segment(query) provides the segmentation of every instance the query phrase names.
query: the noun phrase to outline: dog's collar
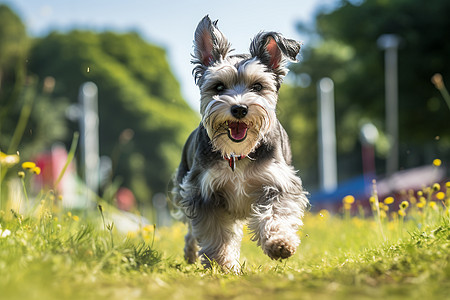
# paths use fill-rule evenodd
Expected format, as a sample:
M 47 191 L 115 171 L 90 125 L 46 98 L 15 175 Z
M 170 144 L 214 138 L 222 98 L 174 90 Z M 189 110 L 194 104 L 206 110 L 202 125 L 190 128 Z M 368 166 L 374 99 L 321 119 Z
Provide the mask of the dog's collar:
M 226 156 L 222 157 L 229 162 L 228 163 L 233 172 L 234 171 L 236 164 L 236 160 L 240 160 L 246 157 L 246 155 L 236 155 L 232 154 L 228 157 Z

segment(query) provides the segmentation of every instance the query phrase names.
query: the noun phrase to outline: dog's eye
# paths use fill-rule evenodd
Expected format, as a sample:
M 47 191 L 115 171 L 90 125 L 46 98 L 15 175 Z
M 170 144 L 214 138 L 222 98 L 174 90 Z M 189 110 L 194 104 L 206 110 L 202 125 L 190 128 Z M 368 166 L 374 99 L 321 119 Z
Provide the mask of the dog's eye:
M 260 92 L 263 88 L 262 84 L 258 83 L 256 83 L 252 85 L 251 90 L 253 92 Z
M 214 90 L 218 93 L 220 93 L 224 91 L 225 89 L 225 85 L 222 83 L 218 83 L 214 88 Z

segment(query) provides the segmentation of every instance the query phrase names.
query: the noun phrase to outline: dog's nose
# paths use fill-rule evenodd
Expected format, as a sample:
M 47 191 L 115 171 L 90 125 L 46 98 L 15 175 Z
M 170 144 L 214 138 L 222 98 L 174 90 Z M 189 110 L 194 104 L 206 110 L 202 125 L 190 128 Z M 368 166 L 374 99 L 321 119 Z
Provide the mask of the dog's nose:
M 235 118 L 240 119 L 246 116 L 248 112 L 248 110 L 247 106 L 243 105 L 233 105 L 231 108 L 231 113 Z

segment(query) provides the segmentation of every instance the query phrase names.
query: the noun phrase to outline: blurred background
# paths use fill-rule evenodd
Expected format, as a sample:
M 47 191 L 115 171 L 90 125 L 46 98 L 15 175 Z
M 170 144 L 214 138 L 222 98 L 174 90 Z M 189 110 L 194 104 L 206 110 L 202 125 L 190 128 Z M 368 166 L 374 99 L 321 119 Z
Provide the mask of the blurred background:
M 425 2 L 418 0 L 333 0 L 283 1 L 267 4 L 256 1 L 207 1 L 164 1 L 33 1 L 0 1 L 0 150 L 8 155 L 19 151 L 21 157 L 36 161 L 42 170 L 37 187 L 52 186 L 66 160 L 74 132 L 82 133 L 76 158 L 66 177 L 72 179 L 59 188 L 70 206 L 80 205 L 78 195 L 85 184 L 105 200 L 125 211 L 151 211 L 158 223 L 164 224 L 165 198 L 171 176 L 179 163 L 182 146 L 189 134 L 200 122 L 198 95 L 191 73 L 190 59 L 194 31 L 199 20 L 208 13 L 212 19 L 219 19 L 219 27 L 238 52 L 247 52 L 251 38 L 261 30 L 278 31 L 288 37 L 303 41 L 300 63 L 291 65 L 291 70 L 280 93 L 278 115 L 291 138 L 294 164 L 311 196 L 312 208 L 337 207 L 345 194 L 355 194 L 361 201 L 368 198 L 372 179 L 378 179 L 381 194 L 401 193 L 409 189 L 419 189 L 430 182 L 444 181 L 449 176 L 450 148 L 450 104 L 444 83 L 450 79 L 450 17 L 450 2 L 443 0 Z M 25 119 L 23 134 L 17 137 L 18 122 Z M 155 216 L 155 208 L 162 212 Z

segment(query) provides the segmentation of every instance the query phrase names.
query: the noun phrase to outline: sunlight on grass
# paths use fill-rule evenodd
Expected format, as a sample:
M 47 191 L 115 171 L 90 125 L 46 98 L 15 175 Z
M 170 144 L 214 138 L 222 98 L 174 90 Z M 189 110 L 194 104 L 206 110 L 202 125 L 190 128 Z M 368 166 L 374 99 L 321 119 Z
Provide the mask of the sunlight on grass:
M 7 197 L 3 196 L 0 214 L 0 273 L 5 275 L 0 282 L 0 291 L 9 299 L 34 298 L 38 299 L 85 298 L 139 299 L 151 295 L 160 298 L 178 298 L 191 299 L 247 295 L 251 298 L 281 296 L 294 299 L 299 293 L 313 297 L 338 296 L 345 299 L 354 293 L 367 296 L 375 293 L 385 297 L 393 290 L 404 295 L 411 295 L 411 284 L 416 284 L 414 291 L 417 295 L 441 295 L 440 289 L 450 276 L 449 256 L 450 242 L 449 209 L 450 201 L 450 182 L 433 184 L 418 191 L 403 191 L 400 196 L 378 199 L 375 181 L 367 208 L 351 195 L 343 197 L 341 212 L 333 214 L 326 210 L 307 214 L 299 234 L 303 241 L 294 257 L 283 261 L 271 261 L 251 239 L 251 234 L 245 227 L 241 255 L 241 275 L 224 274 L 217 266 L 204 270 L 200 263 L 189 265 L 183 259 L 184 236 L 187 230 L 186 225 L 180 222 L 168 227 L 157 228 L 153 225 L 143 225 L 137 230 L 123 234 L 118 231 L 114 223 L 105 217 L 114 208 L 100 201 L 96 210 L 70 211 L 61 206 L 61 198 L 54 189 L 30 192 L 30 177 L 41 175 L 34 162 L 26 161 L 20 164 L 20 156 L 1 154 L 1 165 L 4 172 L 16 165 L 21 167 L 15 180 L 19 179 L 20 185 L 8 185 L 10 190 Z M 439 167 L 442 162 L 435 160 L 432 165 Z

